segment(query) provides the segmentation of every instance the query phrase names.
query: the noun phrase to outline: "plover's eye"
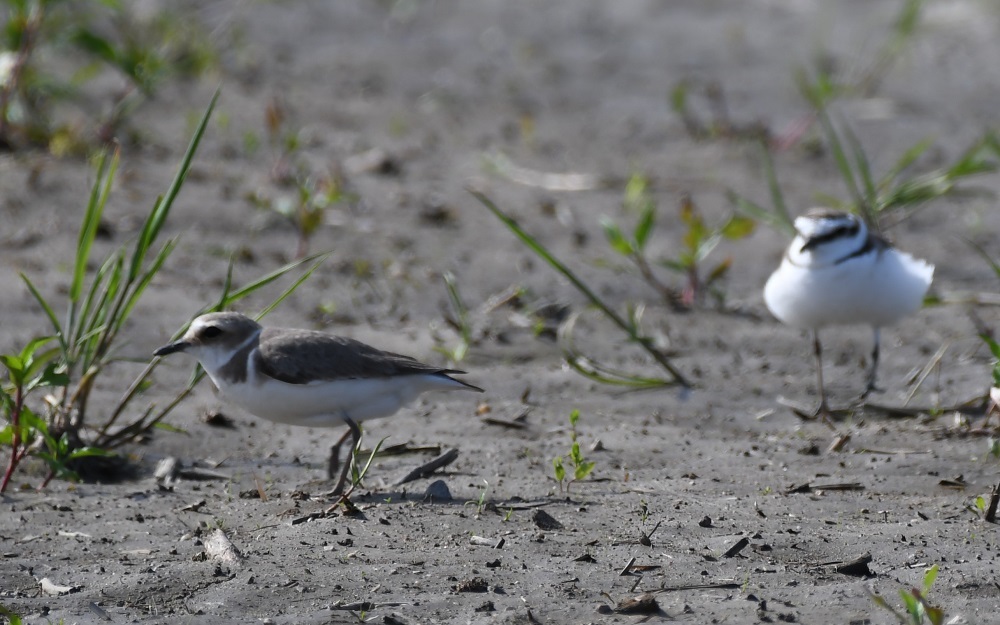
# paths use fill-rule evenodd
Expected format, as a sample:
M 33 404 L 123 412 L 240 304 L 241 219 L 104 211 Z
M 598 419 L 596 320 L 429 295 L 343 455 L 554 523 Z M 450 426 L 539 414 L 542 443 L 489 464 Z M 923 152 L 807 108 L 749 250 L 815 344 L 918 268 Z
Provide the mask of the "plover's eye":
M 219 327 L 215 326 L 208 326 L 201 331 L 201 337 L 209 339 L 217 337 L 223 333 L 223 332 Z

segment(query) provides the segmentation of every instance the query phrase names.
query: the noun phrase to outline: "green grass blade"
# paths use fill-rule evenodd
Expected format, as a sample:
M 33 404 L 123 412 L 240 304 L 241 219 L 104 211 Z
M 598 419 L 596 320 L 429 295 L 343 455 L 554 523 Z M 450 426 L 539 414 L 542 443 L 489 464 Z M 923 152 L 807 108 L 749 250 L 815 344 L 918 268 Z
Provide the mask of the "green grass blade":
M 872 174 L 869 160 L 859 140 L 849 126 L 844 125 L 843 134 L 851 149 L 854 159 L 854 169 L 862 184 L 864 201 L 860 208 L 870 228 L 878 232 L 878 216 L 876 212 L 878 193 Z
M 281 294 L 258 314 L 256 318 L 258 321 L 268 314 L 299 288 L 327 258 L 329 254 L 323 254 L 314 264 L 297 279 Z
M 129 317 L 133 309 L 152 280 L 159 271 L 166 260 L 178 245 L 176 239 L 171 239 L 162 247 L 160 251 L 127 298 L 124 306 L 116 321 L 119 328 Z
M 64 352 L 68 350 L 68 346 L 60 323 L 52 308 L 25 274 L 19 272 L 19 275 L 26 285 L 29 290 L 41 307 L 52 325 L 56 336 Z
M 644 205 L 640 219 L 635 230 L 634 238 L 638 252 L 642 252 L 644 249 L 655 224 L 656 210 L 657 204 L 650 200 Z
M 124 259 L 123 254 L 119 253 L 112 257 L 116 260 L 112 265 L 105 287 L 96 300 L 97 304 L 92 314 L 85 318 L 81 317 L 78 332 L 78 337 L 74 341 L 73 349 L 79 351 L 84 372 L 103 355 L 101 345 L 105 343 L 105 334 L 108 329 L 115 303 L 123 287 Z
M 986 261 L 996 276 L 1000 279 L 1000 264 L 992 258 L 986 250 L 974 242 L 967 239 L 966 243 Z
M 820 108 L 817 112 L 827 142 L 833 155 L 838 171 L 855 205 L 856 210 L 864 212 L 864 198 L 859 187 L 852 167 L 848 159 L 839 135 L 825 108 Z
M 230 255 L 228 264 L 227 273 L 219 299 L 213 310 L 217 311 L 221 311 L 225 309 L 225 305 L 231 292 L 233 280 L 233 273 L 236 260 L 236 252 Z
M 119 151 L 115 150 L 109 166 L 106 152 L 102 151 L 98 162 L 97 177 L 93 185 L 80 230 L 77 246 L 73 278 L 70 288 L 69 297 L 71 305 L 79 301 L 82 289 L 91 248 L 96 236 L 118 164 L 120 155 Z
M 933 137 L 926 137 L 909 148 L 904 152 L 895 165 L 882 179 L 881 186 L 888 186 L 903 171 L 909 167 L 932 146 L 934 141 Z
M 452 308 L 456 316 L 463 343 L 467 345 L 471 340 L 470 326 L 468 320 L 468 310 L 459 293 L 455 277 L 450 271 L 445 271 L 442 276 Z M 456 358 L 457 362 L 462 358 Z
M 765 208 L 729 189 L 726 193 L 728 199 L 733 205 L 737 212 L 746 215 L 753 220 L 767 225 L 780 232 L 786 233 L 790 237 L 795 236 L 795 230 L 791 221 L 786 221 L 786 219 L 772 211 Z
M 194 133 L 175 176 L 163 197 L 159 198 L 144 225 L 136 245 L 129 273 L 129 282 L 134 281 L 139 274 L 149 248 L 153 244 L 169 213 L 174 201 L 180 190 L 189 171 L 191 162 L 205 131 L 221 91 L 217 88 Z
M 75 327 L 69 328 L 70 336 L 70 343 L 75 344 L 84 333 L 84 321 L 90 318 L 96 303 L 99 307 L 102 303 L 97 296 L 98 292 L 103 292 L 101 288 L 106 288 L 105 280 L 113 269 L 118 259 L 121 255 L 121 249 L 114 254 L 108 257 L 95 275 L 87 294 L 78 310 L 78 322 Z
M 771 151 L 766 142 L 762 140 L 759 145 L 762 155 L 762 160 L 774 211 L 775 220 L 773 220 L 780 230 L 791 236 L 795 235 L 794 219 L 790 216 L 777 175 Z
M 320 258 L 326 259 L 330 252 L 324 252 L 311 255 L 304 258 L 287 264 L 273 271 L 243 287 L 233 292 L 226 299 L 218 301 L 217 308 L 212 311 L 224 310 L 233 303 L 242 299 L 283 276 L 298 267 L 306 263 L 314 261 Z

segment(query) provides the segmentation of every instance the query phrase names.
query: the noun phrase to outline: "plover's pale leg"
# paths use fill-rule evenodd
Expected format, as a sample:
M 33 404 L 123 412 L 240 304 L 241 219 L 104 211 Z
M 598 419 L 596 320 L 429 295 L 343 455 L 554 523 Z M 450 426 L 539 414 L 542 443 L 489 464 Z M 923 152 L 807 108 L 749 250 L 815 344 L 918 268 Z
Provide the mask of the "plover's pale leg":
M 341 494 L 346 483 L 348 474 L 353 463 L 353 451 L 357 449 L 359 443 L 361 438 L 361 431 L 359 427 L 352 419 L 344 417 L 345 422 L 350 429 L 349 432 L 352 436 L 352 456 L 345 462 L 337 483 L 331 494 L 337 495 Z
M 340 460 L 339 456 L 341 447 L 342 445 L 352 433 L 351 429 L 347 429 L 341 437 L 330 449 L 330 456 L 328 462 L 328 472 L 327 470 L 328 479 L 332 479 L 337 476 L 337 473 L 340 467 Z
M 816 414 L 825 423 L 833 428 L 830 418 L 830 413 L 827 402 L 823 378 L 822 349 L 818 329 L 814 329 L 813 334 L 814 342 L 813 342 L 817 373 L 818 389 L 820 397 L 820 404 Z
M 870 370 L 868 374 L 866 388 L 861 396 L 861 400 L 866 399 L 869 394 L 874 391 L 880 391 L 876 384 L 877 368 L 879 363 L 880 345 L 880 327 L 874 327 L 874 342 L 872 354 L 872 361 Z

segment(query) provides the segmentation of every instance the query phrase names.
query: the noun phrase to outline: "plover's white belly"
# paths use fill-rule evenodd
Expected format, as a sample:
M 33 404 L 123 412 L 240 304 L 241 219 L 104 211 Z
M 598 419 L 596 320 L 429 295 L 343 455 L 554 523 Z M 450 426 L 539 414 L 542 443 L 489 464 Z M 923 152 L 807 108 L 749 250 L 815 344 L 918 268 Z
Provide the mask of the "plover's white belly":
M 890 325 L 920 308 L 932 278 L 933 267 L 923 261 L 889 248 L 878 255 L 863 256 L 834 265 L 823 267 L 793 265 L 786 259 L 766 283 L 764 296 L 767 306 L 778 319 L 789 325 L 805 328 L 818 328 L 830 325 L 865 324 L 878 327 Z
M 423 375 L 406 375 L 391 378 L 348 379 L 300 384 L 290 384 L 268 378 L 258 385 L 251 381 L 237 385 L 216 383 L 224 397 L 256 416 L 283 424 L 314 427 L 333 427 L 341 425 L 346 417 L 358 421 L 390 415 L 425 391 L 434 390 L 453 390 L 463 388 L 460 383 L 441 376 Z

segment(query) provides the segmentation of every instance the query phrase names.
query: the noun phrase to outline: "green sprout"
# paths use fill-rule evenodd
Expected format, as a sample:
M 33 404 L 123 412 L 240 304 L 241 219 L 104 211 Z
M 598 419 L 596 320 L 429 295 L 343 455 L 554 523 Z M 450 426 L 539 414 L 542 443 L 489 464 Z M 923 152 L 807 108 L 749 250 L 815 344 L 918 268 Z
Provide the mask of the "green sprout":
M 560 489 L 569 492 L 570 487 L 573 482 L 584 480 L 591 473 L 595 466 L 595 462 L 586 460 L 581 452 L 580 445 L 577 439 L 577 426 L 581 412 L 577 409 L 573 409 L 569 414 L 571 447 L 569 452 L 564 455 L 556 456 L 552 461 L 555 479 L 559 483 Z M 572 477 L 568 477 L 567 470 L 567 463 L 572 469 Z

